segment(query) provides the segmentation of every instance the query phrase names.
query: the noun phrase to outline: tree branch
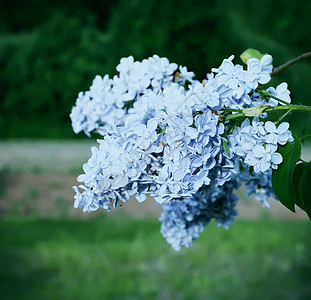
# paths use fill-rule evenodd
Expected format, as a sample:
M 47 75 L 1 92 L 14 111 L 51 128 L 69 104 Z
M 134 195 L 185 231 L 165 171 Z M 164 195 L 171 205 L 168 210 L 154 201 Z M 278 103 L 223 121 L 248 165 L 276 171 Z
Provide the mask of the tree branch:
M 271 74 L 271 76 L 276 75 L 283 70 L 293 64 L 301 60 L 306 58 L 311 57 L 311 52 L 307 52 L 291 60 L 276 68 L 274 68 Z

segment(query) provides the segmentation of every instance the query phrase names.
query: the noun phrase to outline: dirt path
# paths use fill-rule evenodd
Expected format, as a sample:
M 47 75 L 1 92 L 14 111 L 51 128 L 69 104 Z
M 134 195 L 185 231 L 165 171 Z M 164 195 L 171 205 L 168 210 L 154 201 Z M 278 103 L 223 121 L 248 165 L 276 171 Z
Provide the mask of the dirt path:
M 83 213 L 81 209 L 73 209 L 74 193 L 72 186 L 77 184 L 76 180 L 77 174 L 53 173 L 28 173 L 20 174 L 8 173 L 4 174 L 2 173 L 0 179 L 1 184 L 0 189 L 0 216 L 17 216 L 21 215 L 25 216 L 68 217 L 96 217 L 101 216 L 112 217 L 116 216 L 129 215 L 136 218 L 150 216 L 158 218 L 162 210 L 152 198 L 147 199 L 144 203 L 140 204 L 134 199 L 123 205 L 119 209 L 108 212 L 101 210 L 94 213 Z M 271 209 L 262 208 L 260 203 L 251 198 L 246 199 L 243 195 L 243 189 L 237 191 L 241 199 L 238 203 L 239 217 L 248 219 L 267 218 L 304 219 L 308 219 L 305 213 L 298 208 L 297 214 L 292 213 L 273 199 L 270 200 L 271 205 Z
M 95 140 L 76 141 L 26 141 L 18 141 L 0 142 L 0 170 L 9 169 L 10 171 L 22 173 L 29 172 L 33 173 L 36 172 L 48 172 L 63 173 L 82 172 L 82 163 L 86 162 L 91 155 L 90 147 L 98 144 Z

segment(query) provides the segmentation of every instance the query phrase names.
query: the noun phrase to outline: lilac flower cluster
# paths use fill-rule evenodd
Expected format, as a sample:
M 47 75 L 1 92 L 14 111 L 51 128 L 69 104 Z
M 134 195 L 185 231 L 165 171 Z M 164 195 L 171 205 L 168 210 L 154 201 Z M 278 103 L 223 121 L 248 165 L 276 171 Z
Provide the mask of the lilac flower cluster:
M 224 60 L 219 68 L 212 68 L 212 74 L 206 75 L 209 81 L 213 82 L 213 86 L 217 87 L 217 90 L 221 90 L 221 97 L 223 101 L 223 105 L 230 108 L 244 108 L 252 103 L 251 94 L 257 88 L 259 84 L 264 84 L 270 81 L 270 74 L 272 71 L 272 58 L 270 55 L 266 55 L 260 60 L 252 58 L 247 61 L 247 70 L 244 70 L 241 65 L 234 65 L 232 61 L 234 57 L 233 55 Z
M 126 112 L 125 107 L 127 102 L 135 101 L 139 99 L 141 95 L 146 93 L 149 89 L 156 93 L 171 85 L 174 79 L 173 73 L 177 70 L 177 64 L 173 63 L 169 63 L 168 59 L 156 55 L 140 62 L 134 60 L 132 56 L 121 59 L 120 63 L 116 68 L 119 74 L 110 79 L 108 75 L 102 77 L 97 75 L 94 80 L 90 90 L 84 93 L 80 92 L 70 115 L 74 132 L 78 133 L 83 130 L 87 135 L 94 131 L 98 132 L 103 135 L 107 129 L 111 129 L 111 127 L 123 124 L 123 117 Z M 180 67 L 176 81 L 183 84 L 186 80 L 190 82 L 194 76 L 194 72 L 188 72 L 186 67 Z
M 277 169 L 277 167 L 282 161 L 282 155 L 276 152 L 278 145 L 284 145 L 288 142 L 292 142 L 293 138 L 290 131 L 288 129 L 290 125 L 286 122 L 281 123 L 277 128 L 270 120 L 265 123 L 259 121 L 258 118 L 254 118 L 251 125 L 249 119 L 245 119 L 241 126 L 236 128 L 233 134 L 229 136 L 230 145 L 230 149 L 232 153 L 244 159 L 244 164 L 254 167 L 254 172 L 258 173 L 260 172 L 264 173 L 271 169 Z
M 272 56 L 264 55 L 261 60 L 254 58 L 248 60 L 246 70 L 240 65 L 233 65 L 233 56 L 224 60 L 219 68 L 215 69 L 201 82 L 193 79 L 194 73 L 163 58 L 155 55 L 140 62 L 134 61 L 133 57 L 123 58 L 117 68 L 118 73 L 114 78 L 96 76 L 89 91 L 80 93 L 70 115 L 75 132 L 85 131 L 86 135 L 96 131 L 103 138 L 98 140 L 99 146 L 93 147 L 90 159 L 83 166 L 84 173 L 78 177 L 80 187 L 73 187 L 76 193 L 74 206 L 89 212 L 102 208 L 110 210 L 112 206 L 116 208 L 120 201 L 127 202 L 131 196 L 143 203 L 150 194 L 163 208 L 161 232 L 174 249 L 178 250 L 183 246 L 189 247 L 210 220 L 215 219 L 223 228 L 228 228 L 237 212 L 235 208 L 238 198 L 232 193 L 244 180 L 247 195 L 255 194 L 255 199 L 268 206 L 267 198 L 274 195 L 271 184 L 271 170 L 277 168 L 282 161 L 282 156 L 277 151 L 278 147 L 293 140 L 288 123 L 284 122 L 277 126 L 270 121 L 265 122 L 256 117 L 251 121 L 247 117 L 241 125 L 232 128 L 230 121 L 223 121 L 223 116 L 236 110 L 250 108 L 260 104 L 277 106 L 279 96 L 282 103 L 290 103 L 289 92 L 286 84 L 282 84 L 275 89 L 273 87 L 263 90 L 262 85 L 269 82 L 272 69 Z
M 172 246 L 174 250 L 179 251 L 182 246 L 189 247 L 192 245 L 193 241 L 199 237 L 199 233 L 203 231 L 204 227 L 213 219 L 217 221 L 219 226 L 223 226 L 226 230 L 234 222 L 234 216 L 238 214 L 235 206 L 238 200 L 238 197 L 232 193 L 234 188 L 238 188 L 239 184 L 236 180 L 232 180 L 226 183 L 221 187 L 216 187 L 206 186 L 190 198 L 186 198 L 182 200 L 175 200 L 167 204 L 163 208 L 163 212 L 159 219 L 162 223 L 161 228 L 161 233 Z
M 246 196 L 249 196 L 254 195 L 254 199 L 262 204 L 263 207 L 267 207 L 270 208 L 269 198 L 274 198 L 276 199 L 272 186 L 271 179 L 272 174 L 272 170 L 270 170 L 265 174 L 258 174 L 250 172 L 247 170 L 248 175 L 245 179 L 245 192 Z

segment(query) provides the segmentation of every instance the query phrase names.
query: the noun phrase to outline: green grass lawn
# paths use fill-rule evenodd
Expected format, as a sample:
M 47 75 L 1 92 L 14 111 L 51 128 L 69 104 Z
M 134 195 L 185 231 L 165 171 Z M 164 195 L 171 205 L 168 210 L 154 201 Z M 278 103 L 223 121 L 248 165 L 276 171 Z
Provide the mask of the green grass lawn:
M 0 299 L 162 299 L 311 299 L 311 252 L 310 225 L 308 221 L 297 221 L 257 220 L 251 221 L 237 220 L 228 231 L 216 227 L 215 223 L 210 224 L 191 248 L 174 252 L 159 233 L 160 222 L 153 219 L 108 218 L 76 220 L 12 219 L 0 220 Z

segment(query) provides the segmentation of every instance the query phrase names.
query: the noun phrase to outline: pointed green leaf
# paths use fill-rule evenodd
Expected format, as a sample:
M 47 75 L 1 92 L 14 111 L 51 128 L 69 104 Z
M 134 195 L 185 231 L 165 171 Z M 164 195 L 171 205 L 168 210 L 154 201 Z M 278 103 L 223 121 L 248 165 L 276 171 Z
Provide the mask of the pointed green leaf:
M 298 206 L 303 210 L 305 211 L 304 205 L 301 198 L 299 188 L 299 184 L 301 180 L 302 176 L 304 172 L 304 167 L 305 167 L 303 163 L 300 163 L 296 165 L 293 173 L 293 181 L 295 192 L 295 199 L 296 197 L 295 204 Z
M 283 162 L 279 166 L 277 170 L 273 170 L 272 175 L 272 185 L 275 193 L 280 202 L 289 209 L 295 213 L 295 206 L 296 196 L 295 189 L 293 181 L 293 174 L 295 166 L 299 159 L 301 154 L 301 145 L 299 140 L 294 136 L 294 141 L 278 148 L 278 152 L 283 156 Z
M 300 180 L 299 185 L 299 187 L 300 197 L 303 203 L 303 206 L 305 211 L 308 215 L 311 220 L 311 197 L 310 193 L 311 175 L 311 165 L 310 163 L 304 165 L 303 173 Z
M 224 149 L 227 155 L 228 153 L 229 155 L 229 150 L 228 143 L 224 141 L 222 143 Z

